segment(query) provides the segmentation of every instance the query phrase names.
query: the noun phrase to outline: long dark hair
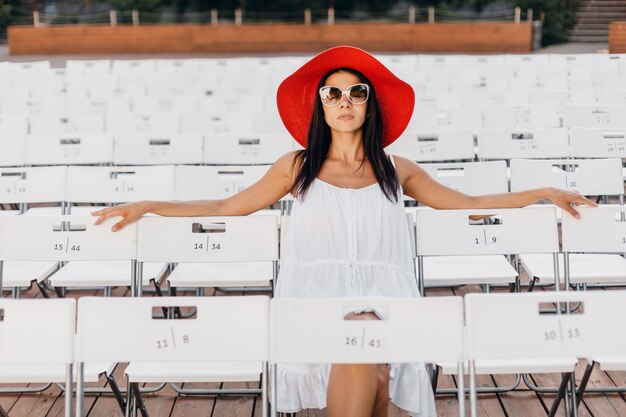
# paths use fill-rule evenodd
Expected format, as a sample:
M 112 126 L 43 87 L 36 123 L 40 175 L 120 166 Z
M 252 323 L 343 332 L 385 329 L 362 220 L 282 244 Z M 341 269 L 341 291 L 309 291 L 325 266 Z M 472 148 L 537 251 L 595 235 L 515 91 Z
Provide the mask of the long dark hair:
M 323 86 L 331 75 L 338 72 L 347 72 L 359 78 L 360 82 L 370 85 L 369 98 L 367 104 L 367 117 L 362 127 L 362 138 L 364 150 L 364 159 L 359 169 L 363 167 L 364 162 L 369 160 L 376 179 L 381 190 L 390 201 L 397 202 L 400 186 L 395 168 L 383 150 L 382 141 L 383 124 L 374 89 L 371 82 L 361 73 L 351 68 L 341 67 L 327 73 L 321 78 L 316 91 Z M 294 195 L 303 200 L 312 183 L 318 175 L 327 156 L 331 141 L 331 130 L 325 120 L 322 104 L 317 93 L 311 121 L 308 132 L 306 149 L 297 152 L 293 162 L 295 167 L 300 167 L 291 191 Z

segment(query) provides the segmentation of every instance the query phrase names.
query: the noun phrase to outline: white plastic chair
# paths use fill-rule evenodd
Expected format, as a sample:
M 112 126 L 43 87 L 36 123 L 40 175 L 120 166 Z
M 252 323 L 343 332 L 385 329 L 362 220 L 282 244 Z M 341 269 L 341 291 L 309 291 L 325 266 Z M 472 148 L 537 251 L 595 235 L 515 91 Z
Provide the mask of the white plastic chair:
M 566 105 L 564 108 L 564 116 L 563 125 L 567 127 L 590 127 L 613 128 L 623 128 L 626 118 L 626 105 L 603 106 L 599 105 Z
M 160 113 L 126 113 L 108 112 L 105 124 L 106 125 L 105 132 L 117 135 L 125 135 L 133 133 L 144 133 L 160 135 L 169 134 L 176 134 L 180 132 L 179 114 L 174 112 Z
M 478 157 L 482 159 L 542 158 L 565 158 L 569 156 L 569 144 L 567 130 L 564 128 L 539 128 L 537 129 L 483 129 L 478 131 Z
M 387 152 L 403 156 L 414 161 L 426 162 L 439 161 L 466 160 L 473 160 L 475 157 L 473 132 L 469 130 L 448 131 L 444 130 L 443 131 L 427 132 L 405 132 L 394 143 L 387 147 Z
M 476 130 L 482 128 L 482 115 L 480 109 L 476 108 L 458 108 L 454 109 L 416 109 L 406 131 L 427 131 L 460 130 L 465 129 Z
M 73 389 L 74 337 L 76 318 L 75 300 L 71 299 L 38 300 L 34 299 L 22 300 L 13 300 L 0 297 L 0 363 L 0 382 L 33 382 L 53 382 L 66 383 L 64 416 L 71 417 L 73 406 Z M 4 411 L 0 406 L 0 412 Z
M 483 162 L 455 163 L 440 163 L 420 164 L 421 167 L 429 173 L 432 178 L 446 186 L 469 195 L 478 195 L 504 193 L 508 192 L 507 166 L 505 161 L 487 161 Z
M 102 114 L 93 113 L 81 114 L 63 114 L 46 113 L 42 114 L 36 114 L 29 117 L 30 134 L 44 135 L 83 134 L 104 133 L 104 119 Z
M 626 158 L 626 128 L 616 129 L 590 128 L 570 128 L 569 131 L 571 151 L 571 156 L 575 158 L 610 158 L 615 157 L 622 158 Z
M 84 164 L 100 164 L 111 163 L 113 160 L 113 139 L 111 135 L 102 133 L 98 134 L 70 134 L 32 135 L 25 136 L 25 163 L 31 165 L 61 165 Z
M 433 210 L 416 210 L 416 219 L 418 276 L 422 293 L 425 287 L 473 284 L 504 284 L 517 283 L 519 273 L 503 255 L 525 253 L 552 253 L 555 257 L 558 250 L 558 235 L 555 210 L 553 206 L 516 209 Z M 496 220 L 491 224 L 481 224 L 470 220 L 470 216 L 488 216 Z
M 167 279 L 171 287 L 229 287 L 238 286 L 267 287 L 276 278 L 278 263 L 278 224 L 276 216 L 248 216 L 242 217 L 161 218 L 153 217 L 144 217 L 139 223 L 138 261 L 140 269 L 143 262 L 172 262 L 179 263 Z
M 176 188 L 175 200 L 220 199 L 229 197 L 249 186 L 259 180 L 267 171 L 271 165 L 261 165 L 257 166 L 176 166 Z
M 81 370 L 84 362 L 107 360 L 121 362 L 131 362 L 126 371 L 128 387 L 127 413 L 142 402 L 133 384 L 157 381 L 183 382 L 188 381 L 258 381 L 261 376 L 262 386 L 263 417 L 267 416 L 267 387 L 266 366 L 269 356 L 269 298 L 262 296 L 248 297 L 180 297 L 118 298 L 108 299 L 85 297 L 79 299 L 77 335 L 77 372 L 78 378 L 76 416 L 83 416 L 83 388 Z M 169 320 L 162 318 L 161 307 L 193 307 L 196 313 L 192 319 Z M 156 309 L 159 316 L 153 316 Z M 117 343 L 111 344 L 113 338 Z
M 114 139 L 113 162 L 120 165 L 156 165 L 179 164 L 198 164 L 202 163 L 203 143 L 203 139 L 202 135 L 196 134 L 174 134 L 170 135 L 148 134 L 127 134 L 123 135 L 116 135 Z
M 551 186 L 566 189 L 574 190 L 584 195 L 618 195 L 624 193 L 621 158 L 610 158 L 609 159 L 545 160 L 512 159 L 510 163 L 511 172 L 510 177 L 512 192 Z
M 49 282 L 55 287 L 82 286 L 92 287 L 98 285 L 106 286 L 127 285 L 132 286 L 133 295 L 138 293 L 136 275 L 137 225 L 132 224 L 115 233 L 110 232 L 110 228 L 118 218 L 106 221 L 100 226 L 94 226 L 94 216 L 11 216 L 3 218 L 3 233 L 2 240 L 4 261 L 40 261 L 69 262 L 49 278 Z M 22 236 L 32 236 L 26 241 Z M 124 274 L 119 274 L 120 269 L 124 270 Z
M 626 346 L 624 332 L 608 331 L 603 322 L 608 325 L 613 321 L 616 312 L 610 308 L 618 302 L 622 306 L 626 300 L 625 293 L 544 293 L 517 294 L 470 294 L 465 297 L 465 312 L 467 331 L 467 350 L 470 374 L 470 407 L 472 416 L 477 416 L 475 374 L 495 374 L 519 372 L 545 373 L 562 372 L 572 375 L 578 358 L 602 353 L 606 354 L 622 355 Z M 561 307 L 565 304 L 578 303 L 582 301 L 584 310 L 575 314 L 556 313 L 542 314 L 545 305 L 554 303 Z M 573 388 L 574 384 L 569 375 L 563 382 L 559 395 L 550 411 L 555 412 L 568 382 Z M 569 389 L 571 403 L 566 399 L 566 416 L 572 407 L 576 408 L 575 389 Z
M 283 134 L 252 134 L 216 135 L 205 135 L 204 142 L 204 146 L 203 163 L 211 165 L 225 165 L 272 164 L 279 158 L 292 149 L 290 138 Z
M 273 369 L 272 376 L 272 404 L 277 405 L 276 365 L 294 363 L 392 363 L 415 362 L 448 362 L 457 363 L 459 416 L 465 416 L 465 397 L 462 365 L 464 357 L 463 324 L 463 303 L 461 297 L 407 298 L 365 298 L 346 299 L 293 299 L 275 298 L 271 300 L 271 325 L 270 356 Z M 345 316 L 350 312 L 364 307 L 371 308 L 381 315 L 382 320 L 346 320 Z M 277 406 L 272 406 L 272 415 L 277 416 Z M 427 320 L 426 317 L 435 317 L 437 320 Z
M 561 126 L 561 123 L 558 106 L 554 105 L 533 105 L 531 106 L 507 107 L 499 107 L 485 108 L 482 110 L 483 120 L 483 127 L 487 129 L 501 129 L 530 128 L 534 129 L 539 128 L 556 128 Z

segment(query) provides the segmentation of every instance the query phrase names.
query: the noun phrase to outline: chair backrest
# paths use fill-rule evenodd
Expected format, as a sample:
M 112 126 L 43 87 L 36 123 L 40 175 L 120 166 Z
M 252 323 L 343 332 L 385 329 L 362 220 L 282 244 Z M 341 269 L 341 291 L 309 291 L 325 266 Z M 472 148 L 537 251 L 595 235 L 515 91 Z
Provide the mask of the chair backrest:
M 564 105 L 564 126 L 569 127 L 591 127 L 614 128 L 620 128 L 624 127 L 624 120 L 626 120 L 626 105 L 599 106 L 597 105 Z
M 617 252 L 622 253 L 626 252 L 626 207 L 617 205 L 602 205 L 596 208 L 584 207 L 577 208 L 581 216 L 580 220 L 564 214 L 562 221 L 562 235 L 563 251 L 570 252 Z
M 0 114 L 0 133 L 2 136 L 9 135 L 26 135 L 28 132 L 28 122 L 27 118 L 25 114 Z
M 400 138 L 387 148 L 387 152 L 400 155 L 415 161 L 439 161 L 462 160 L 473 160 L 475 156 L 474 149 L 474 140 L 472 130 L 458 130 L 456 131 L 442 131 L 430 133 L 426 132 L 422 133 L 405 132 Z
M 183 218 L 179 217 L 144 217 L 139 222 L 138 260 L 144 262 L 229 262 L 252 261 L 274 261 L 278 259 L 278 222 L 276 216 L 260 216 L 210 217 Z
M 41 363 L 70 364 L 74 362 L 74 350 L 76 315 L 75 300 L 70 298 L 60 299 L 14 299 L 0 298 L 0 364 Z
M 510 177 L 512 192 L 550 186 L 577 191 L 584 195 L 619 195 L 624 193 L 622 166 L 622 161 L 618 158 L 611 158 L 607 159 L 549 160 L 536 160 L 512 159 L 510 163 L 511 172 Z
M 565 357 L 612 356 L 622 356 L 626 345 L 626 332 L 616 331 L 614 320 L 622 312 L 626 311 L 626 292 L 621 291 L 601 292 L 555 292 L 511 294 L 468 294 L 465 298 L 465 313 L 467 332 L 467 342 L 468 360 L 544 359 L 557 359 Z M 574 314 L 541 314 L 540 310 L 553 307 L 553 303 L 569 303 L 582 302 L 582 306 Z
M 151 165 L 184 164 L 197 164 L 202 163 L 203 141 L 202 135 L 196 134 L 173 134 L 169 135 L 151 134 L 128 134 L 124 135 L 115 135 L 114 142 L 113 163 L 123 165 Z
M 431 131 L 454 130 L 467 129 L 474 130 L 482 128 L 482 116 L 479 108 L 458 108 L 454 109 L 416 109 L 411 121 L 407 130 L 420 131 Z
M 598 128 L 570 128 L 569 132 L 571 152 L 571 156 L 578 158 L 609 158 L 613 157 L 626 158 L 626 129 L 622 128 L 614 128 L 610 129 Z
M 288 137 L 282 134 L 252 134 L 210 135 L 205 135 L 204 146 L 204 164 L 225 165 L 232 164 L 236 165 L 255 164 L 272 164 L 283 155 L 291 150 L 291 142 Z
M 43 114 L 30 115 L 30 134 L 76 134 L 85 133 L 89 134 L 98 133 L 104 133 L 104 119 L 102 114 L 95 113 L 79 114 L 52 114 L 47 113 Z
M 175 112 L 159 113 L 122 113 L 108 112 L 106 120 L 106 132 L 116 135 L 122 135 L 132 133 L 145 133 L 161 135 L 166 134 L 176 134 L 180 132 L 179 121 L 179 114 Z
M 275 298 L 271 300 L 271 327 L 270 354 L 272 363 L 376 363 L 399 362 L 460 362 L 463 358 L 463 303 L 461 297 L 402 298 L 365 298 L 312 299 L 295 299 Z M 346 320 L 344 316 L 353 311 L 364 311 L 375 311 L 382 320 Z M 424 320 L 430 316 L 434 320 Z
M 215 199 L 227 198 L 233 195 L 256 182 L 264 175 L 271 166 L 269 165 L 262 165 L 258 166 L 176 166 L 176 200 Z
M 129 260 L 136 259 L 137 241 L 137 224 L 132 224 L 115 233 L 111 232 L 110 227 L 121 218 L 117 217 L 109 219 L 99 226 L 94 225 L 94 216 L 9 216 L 3 218 L 2 246 L 4 260 L 11 261 L 65 261 L 82 260 L 86 261 L 107 260 Z
M 508 186 L 507 167 L 505 161 L 487 161 L 485 162 L 455 163 L 443 163 L 423 164 L 419 165 L 430 174 L 432 178 L 446 186 L 470 195 L 477 195 L 503 193 L 508 192 Z
M 479 130 L 477 135 L 478 139 L 478 157 L 481 159 L 501 159 L 524 158 L 564 158 L 569 156 L 569 146 L 567 130 L 564 128 L 541 128 L 537 129 L 489 129 Z
M 111 163 L 113 160 L 113 139 L 111 135 L 102 133 L 98 134 L 66 133 L 67 134 L 33 135 L 29 135 L 25 137 L 25 163 L 31 165 L 52 165 L 59 164 L 63 165 L 80 164 L 90 164 Z
M 553 253 L 559 251 L 556 212 L 553 206 L 510 209 L 437 210 L 416 210 L 417 255 L 432 256 L 447 255 L 517 254 L 522 253 Z M 492 224 L 476 224 L 469 216 L 488 216 L 493 219 Z
M 539 105 L 512 107 L 498 107 L 486 108 L 482 110 L 483 118 L 483 127 L 487 129 L 527 128 L 553 128 L 560 127 L 561 123 L 558 106 L 557 105 Z
M 24 151 L 25 135 L 7 134 L 0 133 L 0 167 L 22 166 L 25 162 L 24 155 Z
M 164 165 L 162 166 L 144 166 L 130 167 L 126 166 L 106 167 L 98 167 L 72 166 L 68 167 L 67 200 L 71 203 L 118 203 L 148 200 L 174 200 L 175 177 L 176 167 L 172 165 Z
M 117 298 L 83 297 L 78 301 L 77 350 L 77 361 L 82 362 L 115 361 L 213 361 L 225 360 L 267 361 L 269 346 L 269 298 L 265 296 L 248 296 L 244 297 L 171 297 Z M 195 316 L 189 319 L 163 319 L 161 307 L 196 308 Z M 156 309 L 157 317 L 152 316 Z
M 7 204 L 30 203 L 43 203 L 60 202 L 65 201 L 66 195 L 66 186 L 67 166 L 55 166 L 53 167 L 4 168 L 0 168 L 0 203 Z

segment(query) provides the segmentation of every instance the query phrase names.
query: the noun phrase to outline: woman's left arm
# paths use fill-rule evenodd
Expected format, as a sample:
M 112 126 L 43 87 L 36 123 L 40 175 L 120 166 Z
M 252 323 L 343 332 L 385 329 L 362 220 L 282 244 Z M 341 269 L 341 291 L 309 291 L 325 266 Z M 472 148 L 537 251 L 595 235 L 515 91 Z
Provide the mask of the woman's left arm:
M 574 206 L 583 205 L 594 207 L 598 205 L 574 191 L 566 190 L 550 187 L 515 192 L 476 196 L 471 196 L 445 186 L 435 180 L 423 169 L 416 163 L 402 157 L 394 156 L 396 163 L 398 176 L 405 194 L 426 205 L 438 209 L 513 208 L 526 206 L 544 200 L 548 200 L 578 219 L 579 215 Z

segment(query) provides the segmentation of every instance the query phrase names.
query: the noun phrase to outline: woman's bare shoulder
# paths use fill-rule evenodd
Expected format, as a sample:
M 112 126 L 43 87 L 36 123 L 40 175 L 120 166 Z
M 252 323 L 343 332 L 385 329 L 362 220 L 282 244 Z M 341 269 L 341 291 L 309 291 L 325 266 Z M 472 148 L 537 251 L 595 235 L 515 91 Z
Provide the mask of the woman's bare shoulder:
M 396 170 L 399 179 L 401 183 L 416 172 L 416 170 L 420 170 L 420 169 L 417 163 L 409 159 L 402 156 L 394 155 L 393 154 L 393 158 L 395 162 Z
M 301 151 L 296 150 L 287 153 L 282 156 L 273 164 L 273 168 L 291 179 L 295 178 L 296 173 L 299 171 L 302 159 L 297 156 Z

